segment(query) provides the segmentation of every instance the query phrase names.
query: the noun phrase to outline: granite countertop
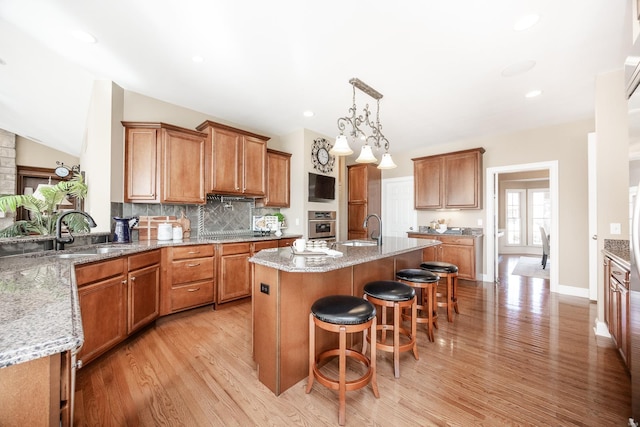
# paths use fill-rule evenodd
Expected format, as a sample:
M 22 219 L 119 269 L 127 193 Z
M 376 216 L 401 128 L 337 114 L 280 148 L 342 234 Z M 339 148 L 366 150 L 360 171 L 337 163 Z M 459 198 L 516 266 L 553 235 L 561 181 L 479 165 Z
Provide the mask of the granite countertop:
M 19 255 L 0 257 L 0 368 L 52 355 L 64 351 L 76 349 L 84 342 L 74 265 L 84 263 L 97 261 L 169 246 L 247 242 L 301 237 L 298 235 L 285 235 L 279 237 L 271 236 L 227 236 L 179 241 L 142 241 L 124 244 L 111 243 L 91 246 L 118 248 L 113 252 L 82 256 L 74 258 L 62 259 L 56 256 L 81 251 L 87 247 L 70 248 L 64 251 L 48 251 Z
M 430 228 L 426 227 L 420 226 L 418 230 L 411 230 L 407 231 L 407 234 L 423 235 L 428 236 L 461 236 L 473 238 L 483 236 L 483 228 L 456 227 L 449 228 L 442 233 Z
M 441 242 L 433 239 L 384 237 L 382 246 L 345 246 L 338 243 L 334 250 L 341 252 L 342 256 L 333 257 L 322 254 L 309 256 L 295 255 L 290 247 L 264 250 L 251 257 L 249 261 L 257 264 L 288 272 L 325 272 L 405 253 L 417 249 L 441 244 Z
M 630 270 L 630 260 L 629 241 L 620 239 L 621 240 L 613 239 L 604 239 L 604 246 L 603 250 L 604 254 L 610 257 L 620 264 Z

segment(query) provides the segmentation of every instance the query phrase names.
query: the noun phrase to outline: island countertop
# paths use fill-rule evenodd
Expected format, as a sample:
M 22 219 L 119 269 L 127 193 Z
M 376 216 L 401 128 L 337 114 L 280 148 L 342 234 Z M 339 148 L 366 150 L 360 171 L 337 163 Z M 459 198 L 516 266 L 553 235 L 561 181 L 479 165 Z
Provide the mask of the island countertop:
M 383 244 L 379 246 L 346 246 L 339 243 L 335 246 L 335 250 L 343 254 L 339 256 L 328 256 L 322 253 L 315 255 L 295 255 L 290 247 L 263 250 L 251 257 L 248 261 L 264 266 L 287 272 L 302 272 L 317 273 L 335 270 L 367 262 L 385 258 L 413 251 L 418 249 L 441 244 L 441 242 L 433 239 L 389 237 L 382 237 Z

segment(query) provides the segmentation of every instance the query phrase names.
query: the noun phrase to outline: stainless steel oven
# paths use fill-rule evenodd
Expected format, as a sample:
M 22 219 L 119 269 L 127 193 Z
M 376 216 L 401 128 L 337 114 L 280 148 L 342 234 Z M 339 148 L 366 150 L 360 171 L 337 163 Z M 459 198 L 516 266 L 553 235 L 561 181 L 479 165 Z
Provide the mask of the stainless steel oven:
M 312 240 L 315 239 L 335 239 L 336 235 L 336 211 L 308 211 L 308 239 Z

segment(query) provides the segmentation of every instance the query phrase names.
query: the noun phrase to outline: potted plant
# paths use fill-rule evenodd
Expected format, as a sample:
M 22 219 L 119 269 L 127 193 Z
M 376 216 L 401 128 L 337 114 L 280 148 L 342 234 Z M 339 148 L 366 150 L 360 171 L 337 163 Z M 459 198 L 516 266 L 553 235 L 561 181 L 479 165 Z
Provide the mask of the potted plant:
M 0 197 L 0 212 L 15 212 L 17 208 L 22 207 L 28 211 L 30 219 L 15 221 L 12 225 L 0 230 L 0 237 L 11 237 L 35 234 L 44 235 L 50 235 L 55 234 L 56 222 L 58 218 L 63 212 L 57 210 L 57 206 L 64 201 L 65 197 L 69 195 L 77 199 L 85 199 L 88 187 L 84 182 L 82 175 L 76 173 L 71 180 L 60 182 L 52 186 L 43 186 L 38 191 L 40 198 L 35 195 L 9 195 Z M 70 214 L 64 219 L 69 231 L 78 232 L 88 231 L 89 227 L 83 215 Z

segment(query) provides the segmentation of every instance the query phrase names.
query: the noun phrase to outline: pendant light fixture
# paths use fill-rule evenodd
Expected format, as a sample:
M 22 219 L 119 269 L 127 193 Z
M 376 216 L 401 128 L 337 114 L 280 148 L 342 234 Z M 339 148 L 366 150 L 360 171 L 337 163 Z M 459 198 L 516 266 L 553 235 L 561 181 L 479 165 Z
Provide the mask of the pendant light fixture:
M 355 161 L 359 163 L 376 163 L 377 159 L 373 153 L 372 146 L 377 150 L 384 148 L 385 152 L 383 153 L 381 162 L 378 166 L 379 169 L 391 169 L 397 167 L 393 161 L 389 152 L 389 142 L 382 133 L 382 126 L 379 119 L 380 101 L 383 95 L 357 78 L 353 78 L 348 81 L 352 86 L 353 94 L 352 105 L 349 109 L 349 115 L 338 119 L 338 127 L 340 134 L 336 139 L 336 143 L 330 151 L 332 155 L 344 156 L 354 153 L 349 144 L 348 138 L 344 133 L 350 125 L 350 130 L 348 133 L 354 142 L 359 139 L 364 141 L 359 157 Z M 375 122 L 370 119 L 371 114 L 368 103 L 359 115 L 356 105 L 356 88 L 357 88 L 377 101 L 377 106 Z M 367 135 L 361 128 L 363 125 L 370 129 L 371 134 Z

